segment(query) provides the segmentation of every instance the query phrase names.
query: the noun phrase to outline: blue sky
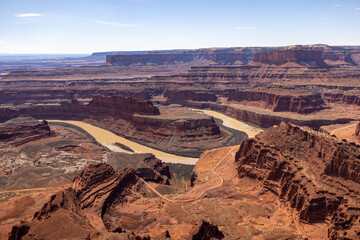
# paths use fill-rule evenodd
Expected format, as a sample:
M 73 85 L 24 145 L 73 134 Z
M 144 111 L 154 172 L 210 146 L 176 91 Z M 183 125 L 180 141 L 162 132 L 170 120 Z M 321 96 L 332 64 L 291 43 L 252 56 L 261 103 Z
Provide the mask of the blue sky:
M 186 49 L 212 47 L 273 46 L 300 44 L 360 45 L 360 0 L 231 0 L 94 0 L 0 0 L 0 53 L 90 53 L 99 51 L 130 50 Z

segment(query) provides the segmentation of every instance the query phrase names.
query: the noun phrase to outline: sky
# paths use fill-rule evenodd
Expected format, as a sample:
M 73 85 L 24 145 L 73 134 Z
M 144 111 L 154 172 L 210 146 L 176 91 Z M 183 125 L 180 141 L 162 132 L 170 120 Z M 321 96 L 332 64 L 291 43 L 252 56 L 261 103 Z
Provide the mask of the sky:
M 93 52 L 111 51 L 158 50 L 165 49 L 187 49 L 217 47 L 276 46 L 303 44 L 352 45 L 360 45 L 360 0 L 178 0 L 0 0 L 0 53 L 23 54 L 68 53 L 89 54 Z

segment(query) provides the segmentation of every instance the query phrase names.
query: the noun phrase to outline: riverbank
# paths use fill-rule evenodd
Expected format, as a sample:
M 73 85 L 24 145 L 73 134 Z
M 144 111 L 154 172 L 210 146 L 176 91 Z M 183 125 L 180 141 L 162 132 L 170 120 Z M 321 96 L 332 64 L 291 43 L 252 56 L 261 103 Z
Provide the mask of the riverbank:
M 135 153 L 152 153 L 158 158 L 165 162 L 174 163 L 190 164 L 193 165 L 198 161 L 198 158 L 194 158 L 184 157 L 160 151 L 137 143 L 129 140 L 123 137 L 116 135 L 110 131 L 94 126 L 90 124 L 79 121 L 63 120 L 46 120 L 50 123 L 58 123 L 56 122 L 70 124 L 80 128 L 84 130 L 88 133 L 93 137 L 94 137 L 97 142 L 106 147 L 110 144 L 120 143 L 133 149 Z
M 255 125 L 244 122 L 228 116 L 222 113 L 217 112 L 217 111 L 201 109 L 197 109 L 189 108 L 191 110 L 197 112 L 201 112 L 207 115 L 214 117 L 214 118 L 222 120 L 222 124 L 226 127 L 234 129 L 240 131 L 244 132 L 251 138 L 262 131 L 264 130 L 262 128 Z

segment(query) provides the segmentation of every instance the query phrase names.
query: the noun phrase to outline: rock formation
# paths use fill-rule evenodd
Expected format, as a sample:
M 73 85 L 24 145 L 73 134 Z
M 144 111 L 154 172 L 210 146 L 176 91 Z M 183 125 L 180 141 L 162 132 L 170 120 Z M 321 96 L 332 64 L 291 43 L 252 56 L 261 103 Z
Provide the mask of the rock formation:
M 3 120 L 24 114 L 39 118 L 62 119 L 83 119 L 90 116 L 102 118 L 109 116 L 114 118 L 131 119 L 133 115 L 137 114 L 146 115 L 159 115 L 159 109 L 153 105 L 150 101 L 144 99 L 120 96 L 114 96 L 108 97 L 100 96 L 96 96 L 87 104 L 82 104 L 75 99 L 73 99 L 70 103 L 60 104 L 54 104 L 27 106 L 13 109 L 5 108 L 0 108 L 1 117 L 0 120 Z
M 168 103 L 180 103 L 185 101 L 189 101 L 212 102 L 216 102 L 217 98 L 215 94 L 213 92 L 194 90 L 166 90 L 164 93 L 164 97 L 166 97 Z
M 43 138 L 49 137 L 51 133 L 50 129 L 46 121 L 38 121 L 31 117 L 22 115 L 16 118 L 12 119 L 0 124 L 0 142 L 6 142 L 15 146 L 19 145 L 35 140 Z
M 106 62 L 112 65 L 127 66 L 133 64 L 156 64 L 160 65 L 169 64 L 174 64 L 178 62 L 189 62 L 193 60 L 195 56 L 193 54 L 179 53 L 151 53 L 147 54 L 123 54 L 107 55 L 106 58 Z
M 322 67 L 326 66 L 325 62 L 321 55 L 321 51 L 317 50 L 314 50 L 310 48 L 296 47 L 289 47 L 282 50 L 272 50 L 268 52 L 254 54 L 253 61 L 262 63 L 267 64 L 281 65 L 287 63 L 291 62 L 306 66 L 315 66 Z
M 110 65 L 121 66 L 125 66 L 141 64 L 146 65 L 148 64 L 153 65 L 163 65 L 185 63 L 191 65 L 200 65 L 212 63 L 217 64 L 226 65 L 241 64 L 245 64 L 249 62 L 252 57 L 254 52 L 261 51 L 261 48 L 225 48 L 223 49 L 206 49 L 186 50 L 182 50 L 171 52 L 168 51 L 164 52 L 156 52 L 126 53 L 114 53 L 116 54 L 109 53 L 106 57 L 106 64 Z
M 35 213 L 32 222 L 24 222 L 14 226 L 9 236 L 9 239 L 18 239 L 24 237 L 56 239 L 61 238 L 93 238 L 100 235 L 100 232 L 104 232 L 104 227 L 107 231 L 123 232 L 104 217 L 107 211 L 115 205 L 118 205 L 137 197 L 136 192 L 141 185 L 136 176 L 134 170 L 127 168 L 121 171 L 116 172 L 108 164 L 97 164 L 88 166 L 83 172 L 76 176 L 73 182 L 73 186 L 52 196 L 50 200 L 43 206 L 41 210 Z
M 355 65 L 359 64 L 360 49 L 357 47 L 345 47 L 321 45 L 309 45 L 305 46 L 297 45 L 298 46 L 280 47 L 254 48 L 250 47 L 240 48 L 199 49 L 191 50 L 180 50 L 156 52 L 147 51 L 131 52 L 113 52 L 95 53 L 98 55 L 106 56 L 106 63 L 111 65 L 126 66 L 137 64 L 155 64 L 159 65 L 184 63 L 202 65 L 202 63 L 212 63 L 222 65 L 246 64 L 252 61 L 278 65 L 290 62 L 294 62 L 305 65 L 315 66 L 326 66 L 323 60 L 332 65 L 342 65 L 346 64 Z M 265 54 L 270 51 L 275 51 L 269 54 Z
M 264 188 L 272 192 L 280 198 L 287 202 L 290 206 L 298 211 L 300 220 L 310 223 L 323 222 L 330 218 L 331 223 L 328 233 L 330 239 L 356 239 L 360 233 L 360 227 L 358 219 L 360 214 L 357 197 L 360 192 L 360 148 L 338 140 L 326 134 L 315 131 L 305 127 L 282 123 L 280 126 L 271 128 L 259 134 L 255 138 L 246 140 L 240 147 L 235 160 L 238 166 L 238 177 L 247 177 L 257 179 L 263 182 Z
M 266 106 L 265 107 L 269 108 L 275 112 L 287 112 L 308 113 L 315 112 L 327 108 L 320 94 L 316 94 L 305 91 L 301 91 L 293 89 L 279 88 L 273 88 L 267 89 L 261 88 L 259 89 L 246 90 L 238 91 L 229 96 L 228 101 L 245 102 L 249 102 L 250 106 L 252 102 L 264 102 Z
M 136 175 L 146 181 L 149 181 L 157 183 L 165 184 L 169 185 L 169 180 L 171 179 L 171 175 L 169 167 L 167 164 L 158 159 L 153 155 L 150 156 L 145 158 L 144 157 L 143 162 L 148 166 L 147 168 L 143 167 L 136 169 Z
M 360 122 L 359 122 L 356 127 L 355 134 L 355 136 L 360 137 Z
M 336 92 L 332 92 L 324 93 L 324 98 L 329 102 L 341 104 L 345 104 L 354 105 L 360 106 L 360 91 L 358 91 L 354 93 L 347 93 L 349 94 L 342 92 L 338 91 Z
M 219 239 L 223 239 L 224 237 L 223 233 L 218 229 L 218 227 L 211 224 L 205 221 L 202 221 L 201 225 L 197 226 L 197 232 L 193 235 L 192 239 L 195 240 L 200 240 Z

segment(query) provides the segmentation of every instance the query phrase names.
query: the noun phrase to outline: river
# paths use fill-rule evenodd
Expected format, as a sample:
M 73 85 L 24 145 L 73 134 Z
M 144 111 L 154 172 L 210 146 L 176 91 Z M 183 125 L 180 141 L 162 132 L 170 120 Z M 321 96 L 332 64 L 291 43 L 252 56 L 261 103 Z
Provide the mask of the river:
M 132 152 L 126 151 L 115 145 L 116 142 L 123 144 L 133 149 L 135 153 L 152 153 L 158 158 L 165 162 L 172 163 L 178 163 L 195 165 L 199 158 L 193 158 L 185 157 L 163 152 L 159 150 L 148 147 L 132 141 L 120 136 L 116 135 L 110 131 L 92 125 L 81 121 L 59 120 L 46 120 L 49 122 L 59 122 L 73 125 L 81 128 L 87 132 L 96 139 L 97 142 L 115 152 L 126 152 L 131 154 Z M 191 109 L 194 111 L 198 111 L 213 117 L 218 118 L 222 120 L 225 127 L 226 126 L 237 130 L 246 132 L 248 136 L 252 137 L 263 129 L 252 126 L 220 113 L 214 111 L 208 110 L 203 110 Z
M 259 127 L 255 126 L 228 116 L 224 114 L 214 111 L 210 110 L 196 109 L 192 109 L 190 108 L 192 111 L 201 112 L 205 114 L 221 120 L 223 121 L 223 125 L 230 128 L 244 132 L 251 138 L 262 131 L 263 131 L 263 129 Z

